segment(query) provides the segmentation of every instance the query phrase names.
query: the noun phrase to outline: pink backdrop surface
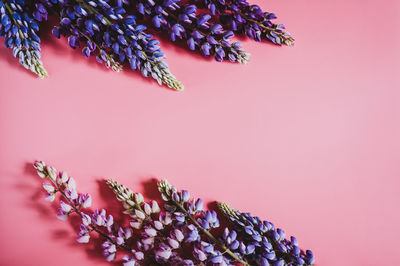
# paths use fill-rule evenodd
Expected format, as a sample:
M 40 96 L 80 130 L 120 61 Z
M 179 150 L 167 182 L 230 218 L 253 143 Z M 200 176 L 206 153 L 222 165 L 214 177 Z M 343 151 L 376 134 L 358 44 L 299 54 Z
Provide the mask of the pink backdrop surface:
M 280 1 L 257 1 L 263 8 L 274 11 L 296 38 L 296 44 L 293 48 L 281 47 L 240 39 L 252 56 L 248 65 L 220 63 L 199 56 L 163 40 L 162 45 L 172 72 L 185 84 L 185 91 L 180 93 L 161 87 L 133 72 L 112 73 L 95 62 L 94 58 L 87 60 L 79 52 L 67 48 L 66 39 L 56 40 L 47 35 L 43 37 L 43 60 L 50 77 L 41 81 L 19 66 L 7 49 L 0 45 L 0 212 L 0 265 L 107 265 L 92 247 L 75 244 L 75 230 L 70 225 L 55 218 L 56 207 L 44 201 L 39 178 L 34 177 L 31 162 L 41 159 L 76 178 L 79 191 L 92 193 L 95 207 L 117 209 L 117 204 L 101 183 L 103 178 L 112 178 L 143 193 L 148 198 L 155 197 L 154 178 L 166 178 L 178 187 L 190 190 L 192 194 L 209 202 L 216 200 L 228 202 L 235 208 L 256 214 L 297 237 L 302 248 L 314 250 L 319 265 L 398 265 L 400 260 L 399 244 L 400 230 L 400 81 L 400 2 L 391 0 L 380 4 L 375 1 L 303 1 L 284 0 Z

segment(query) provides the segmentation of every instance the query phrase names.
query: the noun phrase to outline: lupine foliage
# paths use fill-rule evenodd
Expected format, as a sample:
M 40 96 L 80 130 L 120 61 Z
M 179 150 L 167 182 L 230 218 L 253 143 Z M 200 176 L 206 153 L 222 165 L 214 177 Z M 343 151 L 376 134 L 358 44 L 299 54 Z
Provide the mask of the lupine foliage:
M 48 166 L 41 160 L 33 164 L 39 176 L 47 180 L 43 185 L 46 192 L 46 201 L 53 201 L 59 199 L 58 219 L 65 221 L 72 215 L 77 216 L 81 221 L 77 237 L 77 243 L 88 243 L 93 235 L 97 234 L 101 239 L 104 258 L 108 261 L 120 260 L 124 266 L 148 265 L 233 265 L 238 263 L 244 265 L 313 265 L 315 261 L 313 253 L 309 250 L 305 252 L 299 248 L 297 240 L 293 236 L 287 239 L 283 230 L 278 228 L 268 221 L 262 221 L 248 213 L 243 213 L 232 208 L 224 203 L 218 203 L 219 213 L 226 217 L 229 222 L 225 228 L 221 228 L 220 218 L 215 210 L 206 210 L 201 199 L 191 198 L 190 193 L 185 190 L 179 191 L 166 180 L 158 183 L 158 189 L 164 202 L 162 206 L 156 201 L 146 202 L 142 194 L 134 192 L 130 189 L 112 180 L 107 181 L 108 186 L 114 193 L 123 206 L 123 212 L 129 219 L 129 225 L 123 227 L 104 209 L 91 210 L 92 199 L 90 195 L 77 192 L 75 180 L 65 172 L 58 172 L 54 167 Z
M 134 70 L 138 70 L 146 77 L 153 77 L 160 85 L 164 84 L 173 89 L 182 90 L 183 86 L 170 72 L 167 64 L 162 60 L 166 57 L 158 45 L 159 41 L 150 34 L 144 24 L 148 24 L 157 31 L 166 32 L 171 41 L 184 41 L 190 50 L 197 51 L 204 56 L 212 56 L 218 61 L 226 60 L 239 63 L 246 63 L 250 55 L 242 49 L 240 43 L 230 41 L 235 33 L 244 34 L 258 41 L 267 40 L 279 45 L 292 45 L 294 40 L 281 24 L 275 24 L 270 21 L 276 17 L 273 13 L 263 12 L 259 6 L 249 4 L 246 0 L 194 0 L 183 3 L 178 0 L 21 0 L 0 0 L 0 36 L 4 38 L 6 47 L 10 48 L 23 66 L 41 77 L 46 77 L 47 73 L 40 60 L 40 52 L 39 23 L 47 20 L 49 15 L 57 17 L 59 22 L 52 31 L 53 35 L 57 38 L 61 36 L 68 38 L 69 45 L 73 48 L 81 48 L 84 56 L 88 57 L 95 56 L 98 62 L 115 71 L 120 71 L 125 65 Z

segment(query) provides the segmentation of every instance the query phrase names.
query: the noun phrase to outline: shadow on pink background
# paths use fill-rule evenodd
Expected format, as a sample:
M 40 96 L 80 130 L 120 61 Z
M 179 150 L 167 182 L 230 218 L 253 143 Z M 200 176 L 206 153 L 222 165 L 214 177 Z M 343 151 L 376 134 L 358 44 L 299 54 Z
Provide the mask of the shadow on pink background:
M 95 207 L 106 207 L 118 214 L 119 207 L 101 181 L 110 177 L 153 199 L 156 195 L 153 178 L 166 178 L 178 187 L 190 190 L 193 195 L 204 198 L 207 202 L 224 201 L 241 210 L 252 212 L 284 229 L 288 235 L 296 235 L 302 248 L 314 250 L 319 265 L 397 265 L 400 260 L 398 241 L 400 234 L 400 163 L 400 81 L 400 5 L 396 0 L 378 4 L 374 1 L 283 1 L 277 2 L 257 1 L 262 7 L 275 12 L 296 38 L 296 46 L 290 49 L 243 39 L 244 47 L 253 55 L 248 65 L 225 64 L 202 58 L 165 41 L 161 41 L 171 70 L 185 85 L 185 91 L 180 93 L 161 87 L 133 72 L 114 73 L 67 47 L 66 41 L 45 37 L 43 43 L 43 61 L 50 75 L 46 80 L 39 80 L 19 66 L 7 49 L 0 45 L 0 207 L 1 265 L 107 265 L 94 247 L 75 244 L 75 231 L 70 224 L 56 220 L 56 206 L 44 202 L 40 181 L 29 166 L 34 160 L 43 160 L 61 170 L 66 170 L 76 178 L 79 191 L 93 193 Z

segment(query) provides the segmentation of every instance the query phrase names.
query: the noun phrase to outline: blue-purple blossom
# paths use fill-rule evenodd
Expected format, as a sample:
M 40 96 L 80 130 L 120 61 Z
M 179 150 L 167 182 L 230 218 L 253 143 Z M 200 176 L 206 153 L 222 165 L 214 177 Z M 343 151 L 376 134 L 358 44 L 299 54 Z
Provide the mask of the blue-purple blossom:
M 41 55 L 40 39 L 38 35 L 39 25 L 32 17 L 27 3 L 22 0 L 0 0 L 0 35 L 5 41 L 5 47 L 12 49 L 13 54 L 26 69 L 30 70 L 42 78 L 46 77 L 47 73 L 40 59 Z
M 245 34 L 249 37 L 257 41 L 266 40 L 278 45 L 293 45 L 294 41 L 290 33 L 285 30 L 285 26 L 282 24 L 276 24 L 271 21 L 278 17 L 273 13 L 263 11 L 260 6 L 250 4 L 245 0 L 197 0 L 202 3 L 204 7 L 208 8 L 213 15 L 218 16 L 220 22 L 234 32 L 241 34 Z
M 122 264 L 126 266 L 151 265 L 155 264 L 172 265 L 232 265 L 239 262 L 245 266 L 254 265 L 311 265 L 316 261 L 313 254 L 309 249 L 305 252 L 299 248 L 297 239 L 293 237 L 287 240 L 285 232 L 266 221 L 262 222 L 259 218 L 247 213 L 242 213 L 231 208 L 225 204 L 219 204 L 220 211 L 233 223 L 222 231 L 214 229 L 220 226 L 218 215 L 214 210 L 204 210 L 204 205 L 202 199 L 191 199 L 188 191 L 184 190 L 180 191 L 166 181 L 158 182 L 158 188 L 166 203 L 162 209 L 156 201 L 146 202 L 142 194 L 134 192 L 128 188 L 109 179 L 107 183 L 123 206 L 125 215 L 129 216 L 130 222 L 127 226 L 122 226 L 104 209 L 87 210 L 91 205 L 91 195 L 77 192 L 75 180 L 65 172 L 58 172 L 54 167 L 46 166 L 44 162 L 36 162 L 34 166 L 40 177 L 48 180 L 43 185 L 47 199 L 55 200 L 57 193 L 60 198 L 57 217 L 62 220 L 66 220 L 73 214 L 81 219 L 76 241 L 80 243 L 90 243 L 93 234 L 97 234 L 101 240 L 102 254 L 107 261 L 116 261 L 118 252 L 123 251 Z
M 267 221 L 262 221 L 259 217 L 253 216 L 249 213 L 243 213 L 232 208 L 224 203 L 218 203 L 218 206 L 221 211 L 232 223 L 236 230 L 235 237 L 240 231 L 241 241 L 239 245 L 239 250 L 242 257 L 250 261 L 264 265 L 268 265 L 267 263 L 275 265 L 311 265 L 315 263 L 315 259 L 312 251 L 308 250 L 305 252 L 298 247 L 298 242 L 296 238 L 292 236 L 289 241 L 282 229 L 276 227 L 271 223 Z M 229 230 L 225 230 L 224 235 L 224 239 L 227 244 L 231 243 L 233 236 Z
M 184 40 L 190 50 L 199 50 L 203 56 L 214 56 L 217 61 L 228 60 L 232 62 L 245 63 L 249 60 L 249 54 L 242 50 L 238 42 L 231 43 L 231 39 L 234 35 L 232 31 L 225 30 L 222 25 L 213 23 L 209 14 L 198 14 L 196 4 L 184 4 L 177 0 L 140 0 L 136 1 L 130 0 L 131 4 L 135 6 L 137 13 L 143 17 L 151 17 L 152 24 L 153 28 L 167 32 L 171 41 Z
M 104 63 L 106 67 L 118 71 L 122 70 L 124 64 L 129 65 L 132 70 L 137 70 L 141 72 L 143 76 L 154 78 L 160 85 L 163 83 L 169 87 L 178 90 L 182 90 L 183 86 L 170 72 L 166 63 L 162 60 L 165 56 L 158 45 L 158 40 L 154 39 L 152 35 L 146 32 L 146 26 L 136 23 L 136 16 L 127 14 L 126 11 L 119 2 L 91 0 L 75 0 L 59 1 L 54 4 L 48 1 L 42 1 L 48 6 L 58 11 L 60 18 L 60 23 L 52 31 L 53 35 L 57 38 L 61 36 L 67 37 L 69 46 L 74 49 L 78 48 L 82 48 L 82 54 L 86 57 L 96 56 L 96 60 L 100 63 Z M 35 13 L 38 16 L 40 12 L 45 10 L 40 6 Z

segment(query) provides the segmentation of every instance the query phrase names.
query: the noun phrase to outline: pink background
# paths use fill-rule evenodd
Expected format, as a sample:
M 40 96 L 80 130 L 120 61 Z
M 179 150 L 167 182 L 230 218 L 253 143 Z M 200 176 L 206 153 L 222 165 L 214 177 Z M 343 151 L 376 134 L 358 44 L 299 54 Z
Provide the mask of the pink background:
M 116 208 L 117 204 L 99 183 L 102 178 L 114 178 L 151 198 L 155 196 L 152 178 L 166 178 L 174 184 L 209 202 L 216 200 L 225 201 L 239 209 L 251 212 L 271 221 L 298 239 L 302 248 L 314 250 L 319 265 L 398 265 L 400 260 L 399 246 L 400 226 L 400 91 L 400 3 L 393 0 L 378 5 L 376 1 L 294 1 L 257 1 L 265 9 L 275 11 L 296 38 L 295 48 L 279 47 L 243 39 L 244 46 L 252 55 L 249 65 L 219 63 L 201 57 L 166 41 L 161 42 L 171 69 L 185 84 L 185 91 L 180 93 L 161 87 L 133 72 L 114 73 L 67 47 L 65 39 L 59 41 L 46 35 L 43 39 L 43 61 L 51 77 L 39 80 L 19 66 L 7 49 L 0 45 L 0 137 L 0 227 L 0 265 L 108 265 L 91 247 L 75 244 L 75 228 L 55 218 L 56 208 L 43 200 L 39 179 L 33 175 L 30 165 L 37 158 L 67 171 L 76 178 L 79 191 L 93 193 L 95 206 Z

